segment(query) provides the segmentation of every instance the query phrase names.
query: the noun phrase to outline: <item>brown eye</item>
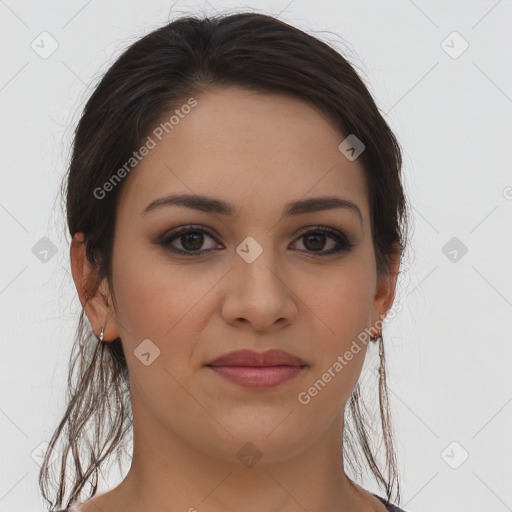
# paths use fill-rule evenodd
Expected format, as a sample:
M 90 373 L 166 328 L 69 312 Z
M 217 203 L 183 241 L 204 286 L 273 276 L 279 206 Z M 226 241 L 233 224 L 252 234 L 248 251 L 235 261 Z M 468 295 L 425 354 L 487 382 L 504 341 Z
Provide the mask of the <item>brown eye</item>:
M 202 245 L 204 236 L 200 232 L 190 231 L 184 234 L 180 235 L 179 239 L 183 247 L 187 250 L 198 250 Z
M 304 245 L 309 249 L 315 251 L 320 250 L 324 247 L 326 242 L 326 238 L 325 234 L 319 233 L 321 234 L 315 233 L 317 234 L 309 234 L 304 236 L 305 243 Z
M 355 245 L 351 243 L 343 233 L 324 227 L 318 227 L 314 229 L 302 234 L 298 240 L 304 239 L 303 245 L 306 249 L 306 252 L 318 253 L 319 256 L 334 254 L 349 250 Z M 323 250 L 327 244 L 331 246 L 330 250 L 324 251 Z M 331 240 L 330 244 L 326 243 L 329 239 Z
M 215 237 L 207 231 L 201 228 L 194 228 L 194 226 L 183 226 L 172 230 L 166 233 L 158 243 L 167 250 L 174 253 L 186 256 L 199 256 L 209 252 L 216 247 L 201 249 L 205 242 L 205 237 L 216 241 Z M 333 229 L 325 227 L 318 226 L 302 234 L 297 240 L 305 240 L 301 243 L 305 248 L 298 250 L 317 256 L 326 256 L 335 254 L 350 250 L 354 246 L 343 233 Z
M 199 249 L 204 245 L 205 236 L 214 240 L 213 236 L 204 230 L 202 229 L 192 229 L 188 227 L 173 229 L 163 237 L 159 243 L 167 250 L 183 255 L 197 256 L 209 251 L 211 249 Z M 181 248 L 172 244 L 174 244 L 181 246 Z

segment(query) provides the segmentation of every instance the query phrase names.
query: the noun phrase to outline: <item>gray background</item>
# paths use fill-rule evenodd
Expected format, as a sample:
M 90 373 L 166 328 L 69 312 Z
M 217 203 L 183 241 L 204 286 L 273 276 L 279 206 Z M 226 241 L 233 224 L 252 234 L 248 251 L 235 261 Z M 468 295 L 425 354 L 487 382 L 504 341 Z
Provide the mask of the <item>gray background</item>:
M 336 1 L 276 0 L 256 3 L 164 1 L 30 1 L 0 0 L 0 31 L 2 35 L 0 79 L 1 152 L 0 223 L 2 242 L 0 273 L 1 368 L 0 373 L 0 511 L 44 510 L 37 483 L 39 449 L 50 437 L 64 411 L 68 357 L 80 306 L 69 270 L 69 242 L 57 200 L 57 190 L 66 166 L 71 136 L 82 107 L 97 80 L 126 46 L 178 14 L 228 12 L 245 8 L 273 14 L 337 46 L 358 69 L 404 149 L 404 182 L 411 205 L 411 240 L 396 301 L 403 309 L 384 329 L 391 396 L 403 486 L 403 506 L 409 512 L 512 511 L 512 390 L 511 367 L 512 273 L 510 261 L 512 230 L 511 114 L 512 110 L 512 1 Z M 122 475 L 113 471 L 99 484 L 105 490 L 118 482 Z M 51 43 L 59 46 L 50 56 Z M 378 489 L 369 481 L 367 488 Z

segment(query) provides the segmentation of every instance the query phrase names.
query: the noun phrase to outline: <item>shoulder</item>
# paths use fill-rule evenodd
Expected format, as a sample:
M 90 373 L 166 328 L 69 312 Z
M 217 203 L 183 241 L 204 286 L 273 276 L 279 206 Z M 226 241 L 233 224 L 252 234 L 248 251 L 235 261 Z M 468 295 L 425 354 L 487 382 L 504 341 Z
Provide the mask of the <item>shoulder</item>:
M 377 495 L 372 493 L 376 498 L 384 504 L 389 512 L 407 512 L 395 505 L 391 504 L 386 504 L 386 503 L 385 499 L 380 496 Z
M 50 512 L 105 512 L 108 510 L 117 510 L 116 508 L 112 508 L 112 503 L 107 499 L 111 493 L 110 491 L 89 498 L 85 501 L 81 503 L 74 503 L 70 505 L 64 509 L 54 510 Z
M 406 512 L 406 511 L 394 505 L 390 504 L 387 507 L 389 511 L 390 512 Z

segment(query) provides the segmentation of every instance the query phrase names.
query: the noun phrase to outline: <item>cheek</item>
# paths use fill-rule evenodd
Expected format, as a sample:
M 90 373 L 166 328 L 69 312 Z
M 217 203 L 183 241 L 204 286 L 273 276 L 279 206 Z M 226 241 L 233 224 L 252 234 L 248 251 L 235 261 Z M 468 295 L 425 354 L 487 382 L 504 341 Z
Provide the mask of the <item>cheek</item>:
M 372 289 L 372 274 L 363 262 L 359 262 L 333 273 L 328 281 L 322 284 L 317 281 L 316 293 L 312 296 L 310 291 L 307 302 L 311 319 L 316 327 L 313 333 L 318 345 L 316 364 L 311 373 L 311 377 L 308 381 L 308 388 L 304 389 L 312 403 L 315 402 L 319 414 L 326 410 L 334 410 L 328 404 L 337 404 L 341 407 L 349 397 L 360 375 L 368 345 L 368 338 L 365 331 L 370 325 L 373 302 Z M 305 282 L 304 288 L 314 289 Z
M 113 263 L 114 273 L 113 277 L 118 309 L 116 313 L 123 343 L 133 349 L 143 340 L 147 338 L 151 340 L 161 349 L 165 347 L 166 351 L 187 348 L 183 342 L 186 334 L 186 340 L 194 339 L 191 335 L 197 328 L 197 315 L 194 315 L 194 309 L 211 287 L 210 280 L 207 276 L 201 279 L 190 275 L 190 271 L 181 266 L 166 263 L 164 256 L 153 257 L 147 254 L 142 255 L 126 252 L 128 256 L 116 259 L 115 254 Z
M 356 257 L 345 265 L 331 272 L 320 281 L 313 283 L 304 282 L 302 295 L 308 298 L 307 302 L 313 313 L 323 321 L 324 327 L 330 334 L 326 339 L 327 346 L 331 345 L 338 349 L 342 348 L 346 342 L 354 337 L 370 325 L 371 314 L 373 306 L 373 275 L 363 261 Z M 313 295 L 310 290 L 317 290 Z

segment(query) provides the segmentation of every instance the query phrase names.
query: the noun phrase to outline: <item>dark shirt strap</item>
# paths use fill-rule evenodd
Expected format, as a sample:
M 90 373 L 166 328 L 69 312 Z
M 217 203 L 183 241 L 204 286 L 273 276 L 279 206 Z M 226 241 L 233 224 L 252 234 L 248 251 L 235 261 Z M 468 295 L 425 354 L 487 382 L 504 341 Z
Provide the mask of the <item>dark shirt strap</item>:
M 386 505 L 386 504 L 386 500 L 380 496 L 376 495 L 377 494 L 372 493 L 376 498 L 384 504 L 385 504 L 389 512 L 407 512 L 402 509 L 392 504 L 390 504 Z

